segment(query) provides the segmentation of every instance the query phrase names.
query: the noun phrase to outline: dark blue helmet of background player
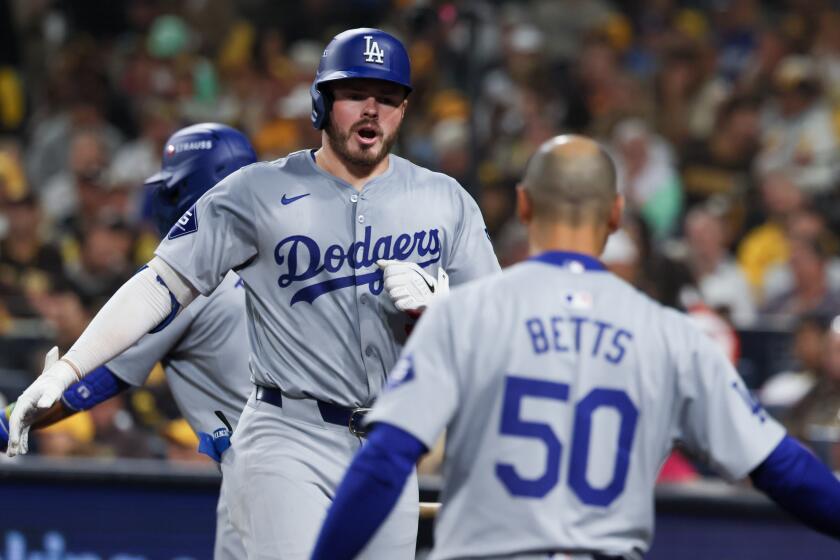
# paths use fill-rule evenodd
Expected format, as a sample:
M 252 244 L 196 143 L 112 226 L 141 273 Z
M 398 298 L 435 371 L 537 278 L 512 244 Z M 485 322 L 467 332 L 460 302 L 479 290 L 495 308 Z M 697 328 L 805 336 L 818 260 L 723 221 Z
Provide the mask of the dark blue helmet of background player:
M 323 53 L 316 76 L 310 89 L 312 104 L 311 120 L 315 129 L 322 129 L 326 126 L 331 106 L 330 93 L 321 88 L 324 83 L 351 78 L 378 79 L 396 83 L 406 88 L 407 95 L 412 90 L 410 78 L 410 63 L 408 54 L 402 43 L 395 37 L 383 31 L 372 28 L 359 28 L 345 31 L 335 36 L 327 46 Z
M 164 148 L 161 171 L 145 180 L 146 187 L 152 189 L 151 198 L 152 214 L 161 236 L 165 237 L 173 225 L 202 195 L 220 181 L 241 167 L 258 161 L 255 152 L 247 137 L 239 131 L 226 125 L 214 123 L 201 123 L 178 130 L 167 141 Z

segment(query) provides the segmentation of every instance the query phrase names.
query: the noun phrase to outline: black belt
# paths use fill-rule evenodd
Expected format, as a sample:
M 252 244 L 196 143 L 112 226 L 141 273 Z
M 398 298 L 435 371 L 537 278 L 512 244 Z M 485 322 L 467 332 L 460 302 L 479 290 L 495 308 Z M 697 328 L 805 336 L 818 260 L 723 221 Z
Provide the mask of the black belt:
M 627 556 L 618 556 L 593 552 L 589 552 L 578 550 L 567 550 L 553 550 L 542 552 L 538 552 L 535 554 L 547 554 L 550 558 L 556 555 L 569 556 L 575 558 L 587 558 L 591 560 L 627 560 Z
M 362 407 L 356 408 L 348 408 L 316 399 L 309 399 L 315 401 L 319 410 L 321 416 L 324 421 L 332 424 L 347 427 L 351 433 L 359 437 L 365 437 L 367 434 L 367 430 L 362 424 L 365 414 L 371 409 Z M 281 390 L 277 388 L 257 385 L 255 398 L 260 401 L 266 402 L 275 406 L 282 408 L 283 396 Z
M 577 552 L 563 551 L 557 551 L 555 552 L 551 552 L 548 554 L 554 555 L 559 554 L 563 555 L 578 556 L 578 557 L 582 556 L 591 558 L 591 560 L 626 560 L 626 556 L 618 556 L 596 553 Z

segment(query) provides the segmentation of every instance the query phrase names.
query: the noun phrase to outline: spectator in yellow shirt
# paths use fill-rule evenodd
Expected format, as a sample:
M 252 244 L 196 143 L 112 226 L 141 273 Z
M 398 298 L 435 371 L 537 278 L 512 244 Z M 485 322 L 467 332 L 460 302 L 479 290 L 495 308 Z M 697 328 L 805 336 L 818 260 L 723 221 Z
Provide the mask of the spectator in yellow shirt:
M 737 249 L 737 260 L 747 278 L 756 300 L 760 301 L 763 287 L 765 272 L 774 265 L 786 262 L 789 257 L 789 249 L 786 237 L 786 231 L 788 220 L 806 206 L 806 198 L 789 177 L 782 173 L 773 173 L 764 177 L 760 187 L 762 201 L 767 217 L 764 223 L 747 232 Z

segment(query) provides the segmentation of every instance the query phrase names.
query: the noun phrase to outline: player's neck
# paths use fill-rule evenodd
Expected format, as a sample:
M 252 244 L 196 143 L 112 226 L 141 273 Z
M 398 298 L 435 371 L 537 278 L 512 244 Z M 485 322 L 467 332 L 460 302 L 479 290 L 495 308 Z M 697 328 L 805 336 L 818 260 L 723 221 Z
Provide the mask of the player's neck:
M 532 255 L 550 251 L 574 252 L 589 255 L 599 259 L 602 252 L 608 233 L 606 228 L 598 228 L 590 226 L 575 227 L 559 224 L 550 224 L 546 225 L 534 223 L 528 225 L 529 235 L 529 248 Z
M 329 142 L 324 142 L 321 148 L 315 152 L 315 158 L 316 164 L 328 173 L 354 187 L 357 191 L 361 191 L 366 183 L 375 177 L 387 171 L 389 164 L 389 158 L 387 156 L 375 165 L 371 166 L 359 165 L 355 165 L 341 157 L 330 147 Z

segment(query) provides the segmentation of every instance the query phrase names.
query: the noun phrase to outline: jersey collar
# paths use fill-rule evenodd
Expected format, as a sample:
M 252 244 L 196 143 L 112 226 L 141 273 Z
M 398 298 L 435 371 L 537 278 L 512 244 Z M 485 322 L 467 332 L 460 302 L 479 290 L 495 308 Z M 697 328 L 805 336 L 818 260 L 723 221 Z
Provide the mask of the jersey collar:
M 393 155 L 389 153 L 387 157 L 389 158 L 389 166 L 383 173 L 372 178 L 363 185 L 360 193 L 368 193 L 369 191 L 385 181 L 394 173 L 395 165 L 395 159 Z M 317 164 L 315 156 L 316 149 L 309 149 L 309 157 L 306 158 L 313 169 L 319 174 L 329 179 L 335 183 L 350 190 L 357 190 L 351 184 L 329 173 Z
M 591 271 L 607 271 L 605 265 L 598 259 L 592 256 L 580 253 L 561 251 L 548 251 L 532 256 L 527 260 L 540 262 L 569 269 L 576 272 Z

